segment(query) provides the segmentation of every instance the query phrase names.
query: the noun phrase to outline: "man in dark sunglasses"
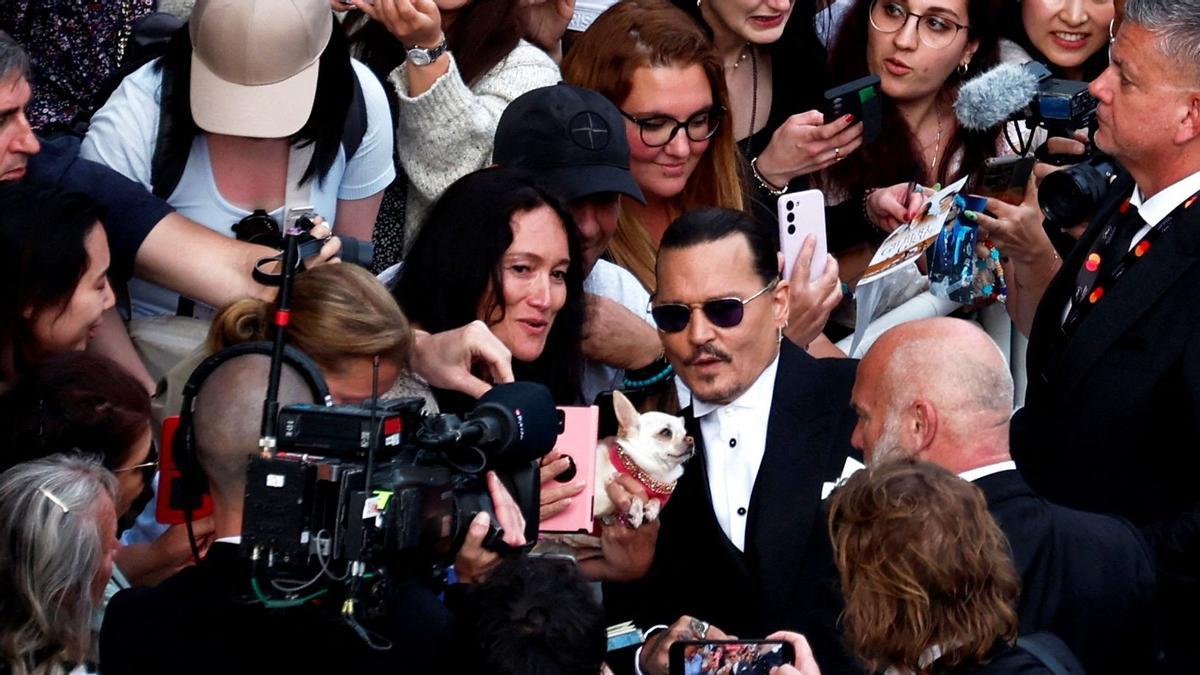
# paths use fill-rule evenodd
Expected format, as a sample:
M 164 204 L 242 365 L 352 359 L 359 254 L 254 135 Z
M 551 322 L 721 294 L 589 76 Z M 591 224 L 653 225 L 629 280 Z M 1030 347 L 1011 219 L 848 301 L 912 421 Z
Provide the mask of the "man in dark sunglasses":
M 725 634 L 761 637 L 781 628 L 805 634 L 826 674 L 852 671 L 851 660 L 841 647 L 835 625 L 840 607 L 821 502 L 841 476 L 859 465 L 849 439 L 856 420 L 848 404 L 856 363 L 845 359 L 816 359 L 784 337 L 789 307 L 789 285 L 780 275 L 777 239 L 743 213 L 724 209 L 700 209 L 681 216 L 664 232 L 657 261 L 657 289 L 650 306 L 668 360 L 693 394 L 692 406 L 685 411 L 686 423 L 700 451 L 689 463 L 660 519 L 661 527 L 651 571 L 636 592 L 644 625 L 675 623 L 669 629 L 650 636 L 637 658 L 642 673 L 665 673 L 670 643 L 681 639 L 718 638 Z

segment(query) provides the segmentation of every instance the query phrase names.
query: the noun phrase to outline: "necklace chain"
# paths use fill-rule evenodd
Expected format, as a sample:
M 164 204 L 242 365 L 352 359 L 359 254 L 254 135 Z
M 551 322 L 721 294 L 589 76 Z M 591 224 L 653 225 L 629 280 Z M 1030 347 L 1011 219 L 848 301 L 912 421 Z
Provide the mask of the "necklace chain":
M 738 58 L 732 65 L 724 65 L 725 69 L 732 71 L 737 70 L 744 61 L 752 54 L 753 50 L 750 43 L 746 42 L 742 49 Z
M 940 153 L 940 147 L 942 139 L 942 118 L 939 106 L 935 103 L 935 111 L 937 126 L 937 131 L 933 154 L 930 163 L 931 179 L 936 180 L 936 168 Z

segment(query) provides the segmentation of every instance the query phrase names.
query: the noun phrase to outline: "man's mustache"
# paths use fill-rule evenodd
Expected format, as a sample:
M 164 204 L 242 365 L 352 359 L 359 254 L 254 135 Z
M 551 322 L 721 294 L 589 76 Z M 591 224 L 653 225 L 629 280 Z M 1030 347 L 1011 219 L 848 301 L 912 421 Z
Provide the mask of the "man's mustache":
M 689 366 L 694 365 L 697 361 L 706 356 L 714 357 L 722 361 L 729 362 L 731 359 L 730 355 L 711 344 L 704 344 L 697 348 L 693 353 L 684 363 Z

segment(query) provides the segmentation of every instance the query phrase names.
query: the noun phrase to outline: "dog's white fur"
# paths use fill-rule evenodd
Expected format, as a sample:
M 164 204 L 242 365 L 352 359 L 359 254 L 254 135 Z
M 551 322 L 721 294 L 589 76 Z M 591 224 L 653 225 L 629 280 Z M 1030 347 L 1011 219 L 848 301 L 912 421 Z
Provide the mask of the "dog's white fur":
M 684 470 L 683 463 L 694 454 L 694 440 L 687 434 L 682 418 L 657 412 L 640 413 L 620 391 L 615 391 L 613 399 L 619 430 L 616 442 L 633 462 L 656 480 L 672 484 L 682 476 Z M 601 443 L 597 448 L 596 474 L 597 484 L 594 499 L 594 516 L 609 524 L 613 520 L 615 509 L 604 488 L 619 474 L 611 461 L 609 447 Z M 644 501 L 635 497 L 629 513 L 625 514 L 629 525 L 637 529 L 642 523 L 655 521 L 663 504 L 655 497 Z

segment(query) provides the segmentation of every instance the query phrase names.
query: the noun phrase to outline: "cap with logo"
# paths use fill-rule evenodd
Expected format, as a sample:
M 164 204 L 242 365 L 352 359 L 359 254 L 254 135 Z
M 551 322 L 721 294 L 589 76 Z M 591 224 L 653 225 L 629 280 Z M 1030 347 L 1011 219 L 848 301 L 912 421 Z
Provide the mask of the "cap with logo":
M 315 99 L 320 57 L 327 45 L 333 28 L 333 15 L 328 0 L 197 0 L 188 24 L 193 48 L 190 82 L 190 102 L 193 118 L 200 128 L 212 133 L 261 138 L 278 138 L 290 136 L 301 129 L 310 116 Z
M 629 170 L 629 148 L 625 133 L 624 119 L 615 105 L 599 93 L 564 83 L 531 90 L 514 100 L 502 114 L 495 134 L 493 160 L 500 165 L 529 172 L 560 197 L 568 201 L 600 192 L 619 192 L 644 203 L 644 196 Z

